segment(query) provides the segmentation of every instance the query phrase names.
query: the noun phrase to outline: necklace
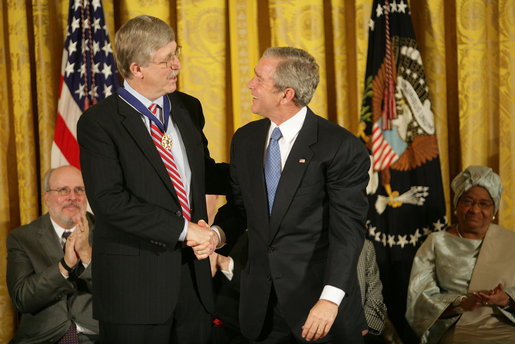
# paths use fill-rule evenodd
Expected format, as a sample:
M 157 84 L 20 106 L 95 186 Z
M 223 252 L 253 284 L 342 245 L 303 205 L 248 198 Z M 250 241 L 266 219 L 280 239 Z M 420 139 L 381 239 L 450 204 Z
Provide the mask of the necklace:
M 460 238 L 464 238 L 463 237 L 460 232 L 459 227 L 459 225 L 456 226 L 456 227 L 458 235 Z

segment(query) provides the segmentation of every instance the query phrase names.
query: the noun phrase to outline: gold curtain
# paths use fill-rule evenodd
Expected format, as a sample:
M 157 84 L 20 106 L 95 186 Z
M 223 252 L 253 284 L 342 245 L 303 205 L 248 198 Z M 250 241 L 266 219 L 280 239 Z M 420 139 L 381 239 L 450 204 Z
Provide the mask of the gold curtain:
M 250 94 L 246 87 L 261 53 L 270 45 L 291 45 L 304 48 L 316 56 L 321 68 L 321 81 L 311 105 L 314 111 L 356 133 L 362 93 L 367 51 L 368 26 L 372 5 L 372 0 L 103 0 L 104 11 L 111 41 L 116 29 L 130 18 L 143 13 L 159 17 L 176 29 L 178 43 L 183 46 L 182 68 L 178 88 L 201 99 L 206 117 L 206 132 L 213 156 L 218 160 L 228 161 L 228 148 L 233 130 L 258 117 L 249 113 Z M 448 217 L 451 213 L 449 183 L 460 170 L 471 164 L 489 165 L 500 174 L 504 187 L 498 223 L 515 230 L 515 161 L 511 153 L 515 148 L 515 6 L 512 0 L 421 0 L 411 2 L 412 18 L 427 77 L 435 115 Z M 0 297 L 0 342 L 8 342 L 16 329 L 15 317 L 5 283 L 6 252 L 5 239 L 9 231 L 36 218 L 46 209 L 42 201 L 41 177 L 50 166 L 50 150 L 54 132 L 61 62 L 68 12 L 68 2 L 48 0 L 11 0 L 0 2 L 0 76 L 4 81 L 0 91 Z

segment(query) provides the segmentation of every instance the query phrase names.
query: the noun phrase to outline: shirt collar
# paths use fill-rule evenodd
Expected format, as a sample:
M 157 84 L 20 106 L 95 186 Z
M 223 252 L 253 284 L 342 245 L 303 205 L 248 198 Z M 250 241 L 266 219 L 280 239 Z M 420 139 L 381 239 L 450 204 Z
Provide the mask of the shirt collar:
M 61 239 L 62 235 L 64 232 L 65 231 L 69 231 L 73 232 L 75 230 L 76 226 L 70 229 L 66 229 L 62 227 L 54 221 L 52 217 L 50 215 L 50 219 L 54 229 L 59 239 Z
M 303 125 L 307 112 L 307 108 L 308 107 L 304 106 L 293 116 L 289 119 L 278 126 L 272 122 L 269 129 L 268 138 L 276 127 L 280 127 L 279 128 L 282 134 L 282 138 L 287 142 L 290 142 L 295 139 Z
M 147 98 L 139 93 L 131 87 L 129 83 L 125 80 L 124 81 L 124 87 L 127 91 L 141 102 L 146 108 L 147 108 L 151 107 L 149 106 L 154 103 L 158 105 L 163 109 L 163 96 L 160 97 L 154 101 L 152 101 Z

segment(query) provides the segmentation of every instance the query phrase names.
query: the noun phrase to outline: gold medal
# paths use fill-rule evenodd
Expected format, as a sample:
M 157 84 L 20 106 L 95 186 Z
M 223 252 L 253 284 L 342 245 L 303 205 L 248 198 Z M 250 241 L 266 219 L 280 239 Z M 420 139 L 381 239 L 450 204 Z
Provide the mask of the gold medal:
M 171 151 L 172 146 L 173 142 L 171 137 L 167 134 L 166 133 L 162 136 L 161 143 L 162 147 L 167 150 L 170 151 Z

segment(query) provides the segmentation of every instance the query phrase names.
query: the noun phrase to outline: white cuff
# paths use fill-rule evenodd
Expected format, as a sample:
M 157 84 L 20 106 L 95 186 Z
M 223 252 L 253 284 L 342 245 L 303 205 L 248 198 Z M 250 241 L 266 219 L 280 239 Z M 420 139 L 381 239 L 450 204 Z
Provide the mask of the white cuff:
M 223 242 L 222 241 L 222 240 L 219 230 L 217 226 L 211 226 L 210 228 L 217 233 L 219 239 L 219 243 Z
M 333 286 L 327 285 L 325 285 L 321 295 L 320 298 L 321 299 L 327 300 L 332 302 L 338 305 L 339 306 L 341 302 L 345 295 L 345 292 L 342 290 Z
M 231 281 L 233 277 L 234 266 L 234 262 L 232 258 L 231 257 L 227 257 L 230 259 L 228 269 L 228 271 L 222 270 L 220 270 L 229 281 Z

